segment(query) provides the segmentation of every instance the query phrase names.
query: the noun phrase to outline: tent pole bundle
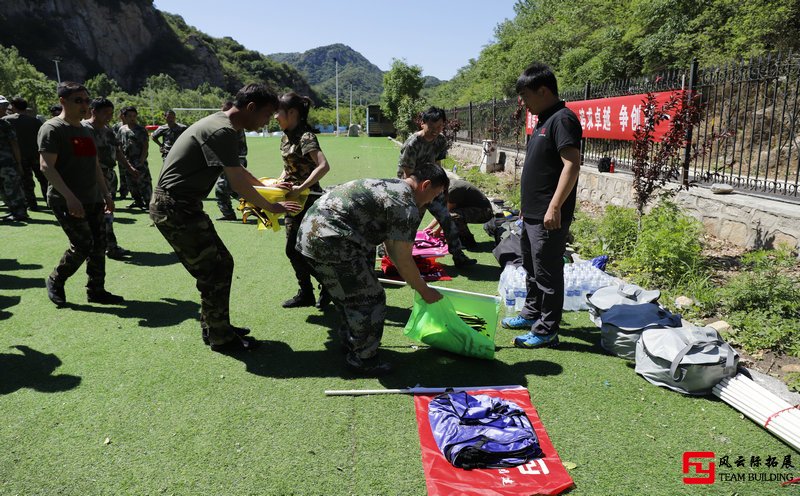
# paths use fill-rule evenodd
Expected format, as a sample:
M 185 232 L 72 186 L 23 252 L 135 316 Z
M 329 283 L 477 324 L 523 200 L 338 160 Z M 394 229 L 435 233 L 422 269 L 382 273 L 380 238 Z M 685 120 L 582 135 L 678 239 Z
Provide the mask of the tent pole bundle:
M 725 378 L 712 389 L 713 394 L 782 440 L 796 450 L 800 452 L 800 405 L 793 406 L 740 373 L 732 378 Z
M 502 386 L 482 386 L 460 387 L 424 387 L 416 386 L 411 388 L 395 389 L 361 390 L 325 390 L 325 396 L 351 396 L 374 395 L 397 394 L 440 394 L 448 392 L 457 392 L 477 390 L 493 390 L 516 389 L 522 388 L 522 385 L 504 385 Z

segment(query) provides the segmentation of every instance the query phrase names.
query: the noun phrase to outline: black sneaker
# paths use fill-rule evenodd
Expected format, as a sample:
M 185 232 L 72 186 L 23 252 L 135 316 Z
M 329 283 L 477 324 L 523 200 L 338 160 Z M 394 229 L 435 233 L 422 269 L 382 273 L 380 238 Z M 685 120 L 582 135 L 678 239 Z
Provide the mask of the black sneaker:
M 125 301 L 123 297 L 118 295 L 115 295 L 105 290 L 98 291 L 87 291 L 87 298 L 88 302 L 92 303 L 107 304 L 119 304 Z
M 346 365 L 349 370 L 359 375 L 368 376 L 381 376 L 389 374 L 393 371 L 393 369 L 390 363 L 381 361 L 376 357 L 368 359 L 362 359 L 353 353 L 348 353 L 345 359 Z
M 118 246 L 117 247 L 111 248 L 106 251 L 106 256 L 111 259 L 118 260 L 125 260 L 127 256 L 130 256 L 131 252 Z
M 477 259 L 472 259 L 462 252 L 452 253 L 453 262 L 456 267 L 464 267 L 473 265 L 477 263 Z
M 315 307 L 320 310 L 322 310 L 331 302 L 331 298 L 329 293 L 323 288 L 321 287 L 319 297 L 316 302 Z
M 128 205 L 127 208 L 130 209 L 138 208 L 139 209 L 146 210 L 146 206 L 142 203 L 138 201 L 134 201 L 134 202 Z
M 284 301 L 282 304 L 282 308 L 289 308 L 310 307 L 315 306 L 316 302 L 314 298 L 313 291 L 300 289 L 296 295 L 288 300 Z
M 232 340 L 222 344 L 211 344 L 210 347 L 212 351 L 225 354 L 251 351 L 259 346 L 259 342 L 251 338 L 241 338 L 237 336 L 232 339 Z
M 235 334 L 241 338 L 251 333 L 251 329 L 244 327 L 231 326 L 231 328 Z M 205 345 L 210 345 L 208 328 L 204 325 L 201 325 L 201 336 L 203 341 Z
M 49 298 L 57 307 L 61 307 L 65 305 L 66 301 L 64 287 L 63 285 L 58 284 L 49 277 L 46 280 L 47 293 Z
M 231 214 L 229 215 L 221 215 L 223 216 L 217 218 L 216 220 L 219 221 L 236 221 L 238 220 L 235 214 Z
M 460 238 L 461 243 L 466 249 L 473 250 L 477 249 L 477 243 L 473 235 L 471 233 L 468 235 L 462 235 Z

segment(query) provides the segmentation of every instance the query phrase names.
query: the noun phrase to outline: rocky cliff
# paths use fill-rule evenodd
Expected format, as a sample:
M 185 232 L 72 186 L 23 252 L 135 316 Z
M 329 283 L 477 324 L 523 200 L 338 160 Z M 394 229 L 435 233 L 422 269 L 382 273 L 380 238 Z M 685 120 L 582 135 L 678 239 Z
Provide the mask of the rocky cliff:
M 269 61 L 261 54 L 250 52 L 250 66 L 253 58 L 262 58 L 265 62 L 257 73 L 245 69 L 234 60 L 227 60 L 218 47 L 234 41 L 229 39 L 218 40 L 185 25 L 180 17 L 162 13 L 155 8 L 152 0 L 0 0 L 0 45 L 15 46 L 37 69 L 56 80 L 56 58 L 62 80 L 84 81 L 102 72 L 113 78 L 127 91 L 138 91 L 148 76 L 161 73 L 170 74 L 183 88 L 194 88 L 205 82 L 234 93 L 245 81 L 264 80 L 271 83 L 279 90 L 290 88 L 316 98 L 308 84 L 297 71 L 285 65 Z

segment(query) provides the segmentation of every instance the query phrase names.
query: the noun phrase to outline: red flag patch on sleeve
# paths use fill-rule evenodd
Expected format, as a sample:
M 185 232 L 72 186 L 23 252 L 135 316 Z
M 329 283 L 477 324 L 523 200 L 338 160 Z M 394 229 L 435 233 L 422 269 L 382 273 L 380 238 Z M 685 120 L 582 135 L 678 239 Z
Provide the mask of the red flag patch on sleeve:
M 91 157 L 96 156 L 97 153 L 95 143 L 91 137 L 85 136 L 81 137 L 75 137 L 71 138 L 73 154 L 78 157 Z

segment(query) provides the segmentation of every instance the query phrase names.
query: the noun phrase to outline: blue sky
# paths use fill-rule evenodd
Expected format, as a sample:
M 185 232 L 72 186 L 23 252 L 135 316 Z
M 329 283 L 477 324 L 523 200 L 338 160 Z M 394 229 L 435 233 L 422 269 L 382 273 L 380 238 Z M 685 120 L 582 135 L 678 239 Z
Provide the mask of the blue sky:
M 460 67 L 467 65 L 470 58 L 477 58 L 483 46 L 494 40 L 494 29 L 502 20 L 514 18 L 514 0 L 405 0 L 401 1 L 367 0 L 322 1 L 318 0 L 287 1 L 263 0 L 259 1 L 245 0 L 222 2 L 218 0 L 155 0 L 154 5 L 160 10 L 182 16 L 186 22 L 215 37 L 230 36 L 249 48 L 266 54 L 280 52 L 301 52 L 320 46 L 342 42 L 360 53 L 383 70 L 389 70 L 393 58 L 404 59 L 410 64 L 422 66 L 423 74 L 446 80 L 452 78 Z M 220 12 L 220 5 L 230 5 L 230 14 Z

